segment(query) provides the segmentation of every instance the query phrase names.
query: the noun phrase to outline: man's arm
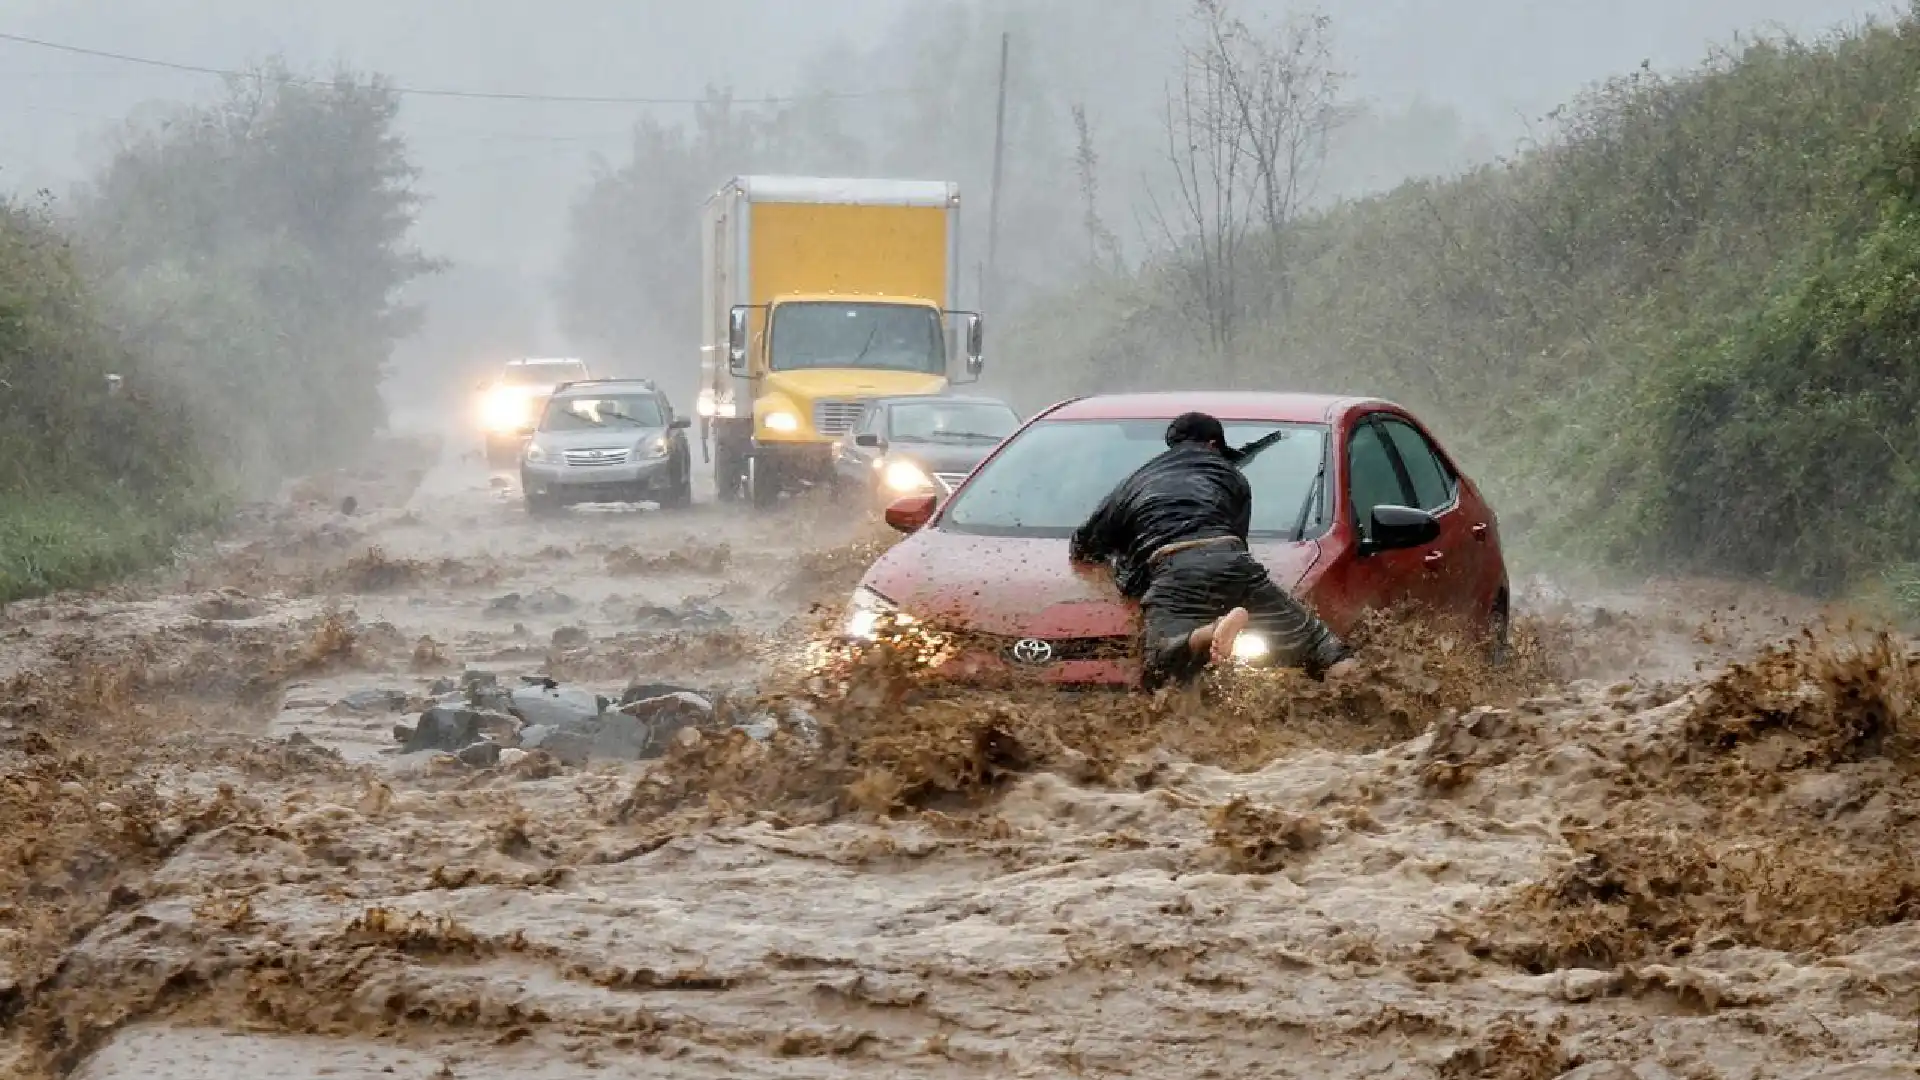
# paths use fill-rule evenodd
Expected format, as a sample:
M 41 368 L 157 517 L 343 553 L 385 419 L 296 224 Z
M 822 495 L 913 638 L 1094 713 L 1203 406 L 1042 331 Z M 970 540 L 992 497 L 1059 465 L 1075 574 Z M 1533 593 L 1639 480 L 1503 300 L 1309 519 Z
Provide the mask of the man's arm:
M 1079 528 L 1072 535 L 1069 546 L 1069 558 L 1076 562 L 1095 562 L 1106 559 L 1115 553 L 1114 530 L 1120 496 L 1124 487 L 1124 482 L 1108 494 Z
M 1250 529 L 1253 495 L 1250 483 L 1238 468 L 1231 469 L 1234 504 L 1231 511 L 1231 526 L 1233 533 L 1243 544 L 1248 542 Z

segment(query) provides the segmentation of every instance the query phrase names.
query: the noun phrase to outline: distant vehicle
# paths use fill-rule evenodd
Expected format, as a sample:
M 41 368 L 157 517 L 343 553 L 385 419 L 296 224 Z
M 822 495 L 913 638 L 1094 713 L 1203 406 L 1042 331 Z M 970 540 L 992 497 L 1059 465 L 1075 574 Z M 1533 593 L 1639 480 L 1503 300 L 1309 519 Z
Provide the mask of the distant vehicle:
M 590 379 L 592 375 L 584 361 L 574 358 L 525 358 L 508 361 L 499 376 L 481 383 L 480 419 L 484 431 L 487 462 L 491 468 L 510 468 L 518 459 L 520 450 L 538 418 L 545 400 L 559 384 Z
M 1255 492 L 1249 545 L 1276 582 L 1307 601 L 1338 633 L 1350 633 L 1365 612 L 1410 600 L 1486 629 L 1495 657 L 1505 654 L 1510 594 L 1496 516 L 1473 482 L 1413 414 L 1385 400 L 1294 394 L 1189 392 L 1099 395 L 1060 403 L 1029 420 L 979 465 L 942 506 L 928 493 L 903 497 L 885 511 L 889 525 L 910 535 L 872 564 L 850 600 L 845 633 L 870 638 L 879 619 L 893 613 L 927 626 L 966 632 L 968 651 L 941 666 L 940 675 L 963 680 L 1020 669 L 1059 684 L 1129 684 L 1138 679 L 1137 609 L 1102 582 L 1090 582 L 1068 567 L 1068 538 L 1116 483 L 1163 449 L 1167 421 L 1191 409 L 1219 416 L 1235 446 L 1282 430 L 1288 434 L 1242 466 Z M 1251 664 L 1263 660 L 1267 643 L 1251 632 L 1240 637 L 1235 654 Z
M 526 511 L 534 515 L 549 515 L 575 503 L 654 501 L 665 507 L 685 507 L 691 503 L 691 456 L 686 433 L 690 419 L 676 416 L 666 395 L 648 380 L 608 379 L 562 384 L 548 398 L 520 458 L 521 484 Z
M 698 410 L 721 500 L 747 498 L 756 506 L 772 506 L 782 493 L 833 480 L 832 441 L 846 432 L 867 400 L 882 396 L 942 393 L 955 383 L 977 379 L 981 369 L 981 322 L 976 313 L 959 311 L 959 188 L 950 182 L 749 175 L 731 180 L 707 201 L 701 224 L 704 332 Z
M 1018 413 L 1003 401 L 985 396 L 916 395 L 871 399 L 848 434 L 834 443 L 835 468 L 843 486 L 868 494 L 882 507 L 903 496 L 930 493 L 941 499 L 953 492 L 978 463 L 1021 424 Z

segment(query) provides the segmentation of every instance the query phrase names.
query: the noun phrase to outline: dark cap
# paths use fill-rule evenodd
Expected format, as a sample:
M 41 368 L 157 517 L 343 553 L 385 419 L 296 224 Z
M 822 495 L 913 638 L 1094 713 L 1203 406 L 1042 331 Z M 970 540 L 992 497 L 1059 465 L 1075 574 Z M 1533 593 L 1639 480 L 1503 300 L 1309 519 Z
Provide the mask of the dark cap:
M 1166 444 L 1170 447 L 1186 442 L 1211 443 L 1225 449 L 1225 433 L 1221 422 L 1211 415 L 1199 412 L 1188 412 L 1177 417 L 1169 424 L 1165 436 Z

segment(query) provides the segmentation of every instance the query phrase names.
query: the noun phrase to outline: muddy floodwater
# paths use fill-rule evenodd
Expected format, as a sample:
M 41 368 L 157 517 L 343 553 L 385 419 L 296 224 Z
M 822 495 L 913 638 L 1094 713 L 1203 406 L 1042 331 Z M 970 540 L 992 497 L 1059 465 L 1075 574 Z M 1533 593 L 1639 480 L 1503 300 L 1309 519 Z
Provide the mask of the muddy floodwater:
M 156 581 L 11 606 L 0 617 L 0 1075 L 28 1078 L 1054 1077 L 1831 1078 L 1920 1076 L 1920 863 L 1915 857 L 1918 662 L 1903 637 L 1825 624 L 1813 605 L 1730 584 L 1664 583 L 1603 593 L 1527 583 L 1515 665 L 1488 673 L 1461 642 L 1382 626 L 1363 636 L 1368 678 L 1337 692 L 1274 675 L 1165 701 L 1021 692 L 928 693 L 884 668 L 799 679 L 823 604 L 836 607 L 889 534 L 862 515 L 805 502 L 761 515 L 706 499 L 689 512 L 587 507 L 552 521 L 529 521 L 510 482 L 428 441 L 397 441 L 360 472 L 307 481 Z M 512 746 L 428 747 L 422 713 L 446 704 Z M 588 737 L 527 712 L 539 695 L 601 710 Z

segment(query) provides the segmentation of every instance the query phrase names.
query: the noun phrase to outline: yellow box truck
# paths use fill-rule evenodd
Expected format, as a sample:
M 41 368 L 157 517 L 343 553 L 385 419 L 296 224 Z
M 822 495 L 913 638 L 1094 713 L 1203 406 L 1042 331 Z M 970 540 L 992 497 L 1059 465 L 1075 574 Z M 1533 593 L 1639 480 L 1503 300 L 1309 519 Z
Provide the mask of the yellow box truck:
M 831 444 L 850 429 L 868 397 L 941 393 L 952 384 L 977 379 L 982 366 L 980 317 L 958 309 L 960 191 L 949 182 L 753 176 L 732 179 L 707 201 L 703 218 L 703 337 L 700 390 L 695 402 L 720 498 L 771 506 L 782 492 L 832 482 Z

